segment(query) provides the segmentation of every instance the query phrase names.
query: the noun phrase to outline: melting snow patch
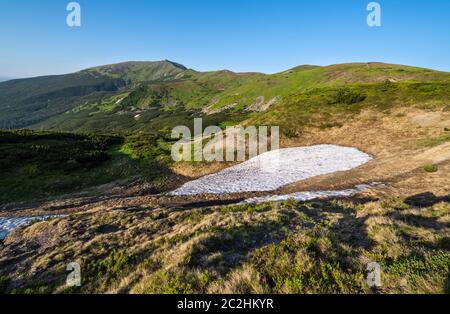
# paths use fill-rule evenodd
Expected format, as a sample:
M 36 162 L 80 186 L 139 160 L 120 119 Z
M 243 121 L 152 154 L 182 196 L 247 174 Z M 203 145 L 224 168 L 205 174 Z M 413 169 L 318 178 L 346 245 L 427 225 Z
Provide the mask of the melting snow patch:
M 315 191 L 299 192 L 290 194 L 282 195 L 276 195 L 250 198 L 240 203 L 245 203 L 250 204 L 266 202 L 277 202 L 284 201 L 289 199 L 293 199 L 297 201 L 306 201 L 310 200 L 323 198 L 342 197 L 347 197 L 352 196 L 369 188 L 370 188 L 370 185 L 362 185 L 358 185 L 352 189 L 341 190 L 335 191 Z
M 14 229 L 20 227 L 26 226 L 33 222 L 38 221 L 42 221 L 47 220 L 53 218 L 55 218 L 64 217 L 60 215 L 47 215 L 47 216 L 25 217 L 0 217 L 0 240 L 4 239 L 7 235 L 9 233 Z
M 289 184 L 316 176 L 353 169 L 372 160 L 371 156 L 354 148 L 331 145 L 317 145 L 306 147 L 281 149 L 264 153 L 243 163 L 187 183 L 169 194 L 173 195 L 220 194 L 265 191 L 272 191 Z

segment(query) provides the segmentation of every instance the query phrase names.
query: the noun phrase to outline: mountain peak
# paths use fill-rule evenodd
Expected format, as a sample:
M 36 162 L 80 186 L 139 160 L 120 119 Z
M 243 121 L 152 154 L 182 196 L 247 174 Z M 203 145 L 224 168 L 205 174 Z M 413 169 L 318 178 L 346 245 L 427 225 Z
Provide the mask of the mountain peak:
M 104 75 L 111 77 L 123 79 L 127 81 L 138 83 L 138 82 L 153 81 L 166 80 L 175 77 L 188 69 L 184 66 L 178 63 L 167 60 L 163 60 L 159 61 L 130 61 L 94 67 L 81 72 L 87 72 Z
M 187 70 L 187 68 L 181 64 L 168 60 L 161 60 L 159 61 L 128 61 L 110 64 L 98 66 L 92 68 L 86 69 L 87 71 L 92 70 L 101 70 L 111 72 L 119 72 L 127 69 L 134 68 L 154 68 L 167 66 L 177 68 L 181 70 Z
M 183 65 L 179 63 L 175 62 L 165 59 L 165 60 L 159 62 L 163 62 L 171 64 L 173 66 L 182 70 L 188 70 L 188 68 Z

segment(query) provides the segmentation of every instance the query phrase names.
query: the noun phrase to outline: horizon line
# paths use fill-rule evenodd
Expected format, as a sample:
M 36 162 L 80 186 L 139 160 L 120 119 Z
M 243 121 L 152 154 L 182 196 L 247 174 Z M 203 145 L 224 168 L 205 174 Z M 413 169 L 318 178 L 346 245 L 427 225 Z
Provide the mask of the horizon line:
M 447 71 L 439 69 L 422 66 L 411 65 L 407 64 L 395 63 L 380 61 L 352 61 L 328 64 L 300 64 L 286 68 L 285 70 L 274 72 L 252 71 L 236 71 L 225 68 L 221 69 L 196 70 L 179 62 L 166 59 L 162 59 L 160 60 L 132 60 L 120 61 L 104 64 L 89 66 L 69 72 L 54 73 L 25 76 L 0 75 L 0 80 L 5 79 L 1 83 L 13 80 L 29 79 L 41 77 L 54 76 L 67 75 L 76 73 L 100 67 L 129 63 L 145 63 L 168 62 L 179 65 L 189 70 L 201 73 L 227 71 L 238 74 L 246 74 L 251 73 L 267 75 L 272 75 L 282 73 L 298 67 L 304 66 L 323 67 L 327 67 L 339 65 L 362 64 L 372 64 L 376 63 L 381 64 L 402 66 L 418 68 L 440 72 L 446 73 L 450 73 L 450 71 Z

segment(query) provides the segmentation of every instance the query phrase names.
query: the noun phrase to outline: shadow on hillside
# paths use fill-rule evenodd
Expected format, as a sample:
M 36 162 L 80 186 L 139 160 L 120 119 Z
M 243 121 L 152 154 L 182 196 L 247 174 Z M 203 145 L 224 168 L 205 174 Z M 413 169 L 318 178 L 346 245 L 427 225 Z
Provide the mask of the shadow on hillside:
M 396 213 L 390 216 L 390 217 L 394 219 L 405 223 L 411 226 L 416 227 L 429 229 L 433 229 L 437 231 L 450 227 L 450 223 L 447 223 L 439 222 L 437 218 L 433 217 L 426 217 L 418 215 L 412 214 L 400 214 Z
M 337 222 L 330 226 L 331 233 L 335 235 L 337 240 L 335 244 L 335 248 L 338 252 L 342 250 L 341 246 L 343 245 L 348 246 L 354 249 L 369 249 L 373 243 L 372 242 L 367 233 L 365 222 L 370 216 L 357 217 L 357 212 L 354 205 L 359 205 L 377 201 L 377 199 L 368 197 L 364 198 L 354 197 L 356 198 L 351 198 L 352 206 L 344 206 L 332 201 L 323 201 L 319 202 L 318 210 L 322 210 L 322 215 L 328 213 L 343 215 Z
M 413 207 L 429 207 L 441 202 L 449 202 L 450 204 L 450 194 L 445 196 L 437 196 L 434 194 L 430 192 L 427 192 L 423 193 L 411 196 L 405 199 L 405 204 L 406 204 Z
M 321 235 L 320 226 L 317 232 L 317 237 L 327 236 L 332 239 L 332 248 L 343 267 L 352 268 L 353 255 L 349 254 L 348 248 L 353 250 L 370 248 L 372 243 L 366 231 L 365 222 L 368 217 L 357 218 L 355 206 L 344 206 L 331 200 L 319 200 L 321 201 L 301 202 L 296 205 L 295 211 L 280 213 L 278 221 L 265 221 L 254 224 L 245 225 L 231 228 L 223 227 L 201 241 L 192 251 L 189 266 L 194 268 L 211 269 L 225 275 L 233 269 L 241 265 L 251 257 L 251 253 L 258 249 L 271 244 L 277 244 L 281 242 L 294 232 L 304 232 L 308 234 L 316 232 L 315 228 L 323 224 L 327 225 L 329 221 L 329 216 L 338 216 L 337 220 L 330 224 L 326 234 Z M 357 205 L 373 201 L 376 199 L 361 198 L 353 200 Z M 305 216 L 299 219 L 298 212 Z
M 255 225 L 247 225 L 231 228 L 224 228 L 220 229 L 200 242 L 192 251 L 189 266 L 193 267 L 208 268 L 212 268 L 223 275 L 235 267 L 243 263 L 248 258 L 248 254 L 252 251 L 259 248 L 272 243 L 277 243 L 283 240 L 286 236 L 279 224 L 273 221 L 268 222 L 264 221 Z
M 238 199 L 233 199 L 215 200 L 211 200 L 199 201 L 182 204 L 180 204 L 180 207 L 184 209 L 189 209 L 203 207 L 219 206 L 223 206 L 235 204 L 239 203 L 245 200 L 245 198 L 236 198 Z
M 434 233 L 440 232 L 446 228 L 450 228 L 450 223 L 439 221 L 439 216 L 435 217 L 428 217 L 419 213 L 405 213 L 401 211 L 396 211 L 390 214 L 389 213 L 389 218 L 399 223 L 405 224 L 405 228 L 399 226 L 399 233 L 403 239 L 412 243 L 418 241 L 423 245 L 430 249 L 441 249 L 448 250 L 448 238 L 444 237 L 439 241 L 425 240 L 408 227 L 412 227 L 426 229 Z M 405 199 L 404 203 L 414 208 L 419 209 L 431 207 L 436 204 L 443 202 L 450 203 L 450 195 L 444 196 L 437 196 L 430 192 L 427 192 L 411 196 Z

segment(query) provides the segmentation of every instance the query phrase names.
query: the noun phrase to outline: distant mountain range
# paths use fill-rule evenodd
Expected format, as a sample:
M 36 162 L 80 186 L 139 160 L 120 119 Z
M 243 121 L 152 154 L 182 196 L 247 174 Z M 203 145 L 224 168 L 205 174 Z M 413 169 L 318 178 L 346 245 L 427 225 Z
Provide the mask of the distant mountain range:
M 299 66 L 280 73 L 270 75 L 259 73 L 235 73 L 227 70 L 206 72 L 199 72 L 174 62 L 165 60 L 153 62 L 129 62 L 95 67 L 71 74 L 21 79 L 0 83 L 0 128 L 31 128 L 74 131 L 120 131 L 139 130 L 153 132 L 181 124 L 187 125 L 196 117 L 203 117 L 207 122 L 221 125 L 234 124 L 247 119 L 260 123 L 272 123 L 289 124 L 288 128 L 294 130 L 299 123 L 307 123 L 309 116 L 318 110 L 355 110 L 364 106 L 377 105 L 384 102 L 395 103 L 396 96 L 445 98 L 449 87 L 450 73 L 413 67 L 372 62 L 332 65 L 323 67 L 310 65 Z M 428 92 L 413 87 L 430 86 Z
M 15 78 L 9 77 L 4 77 L 0 76 L 0 82 L 2 82 L 14 79 Z

